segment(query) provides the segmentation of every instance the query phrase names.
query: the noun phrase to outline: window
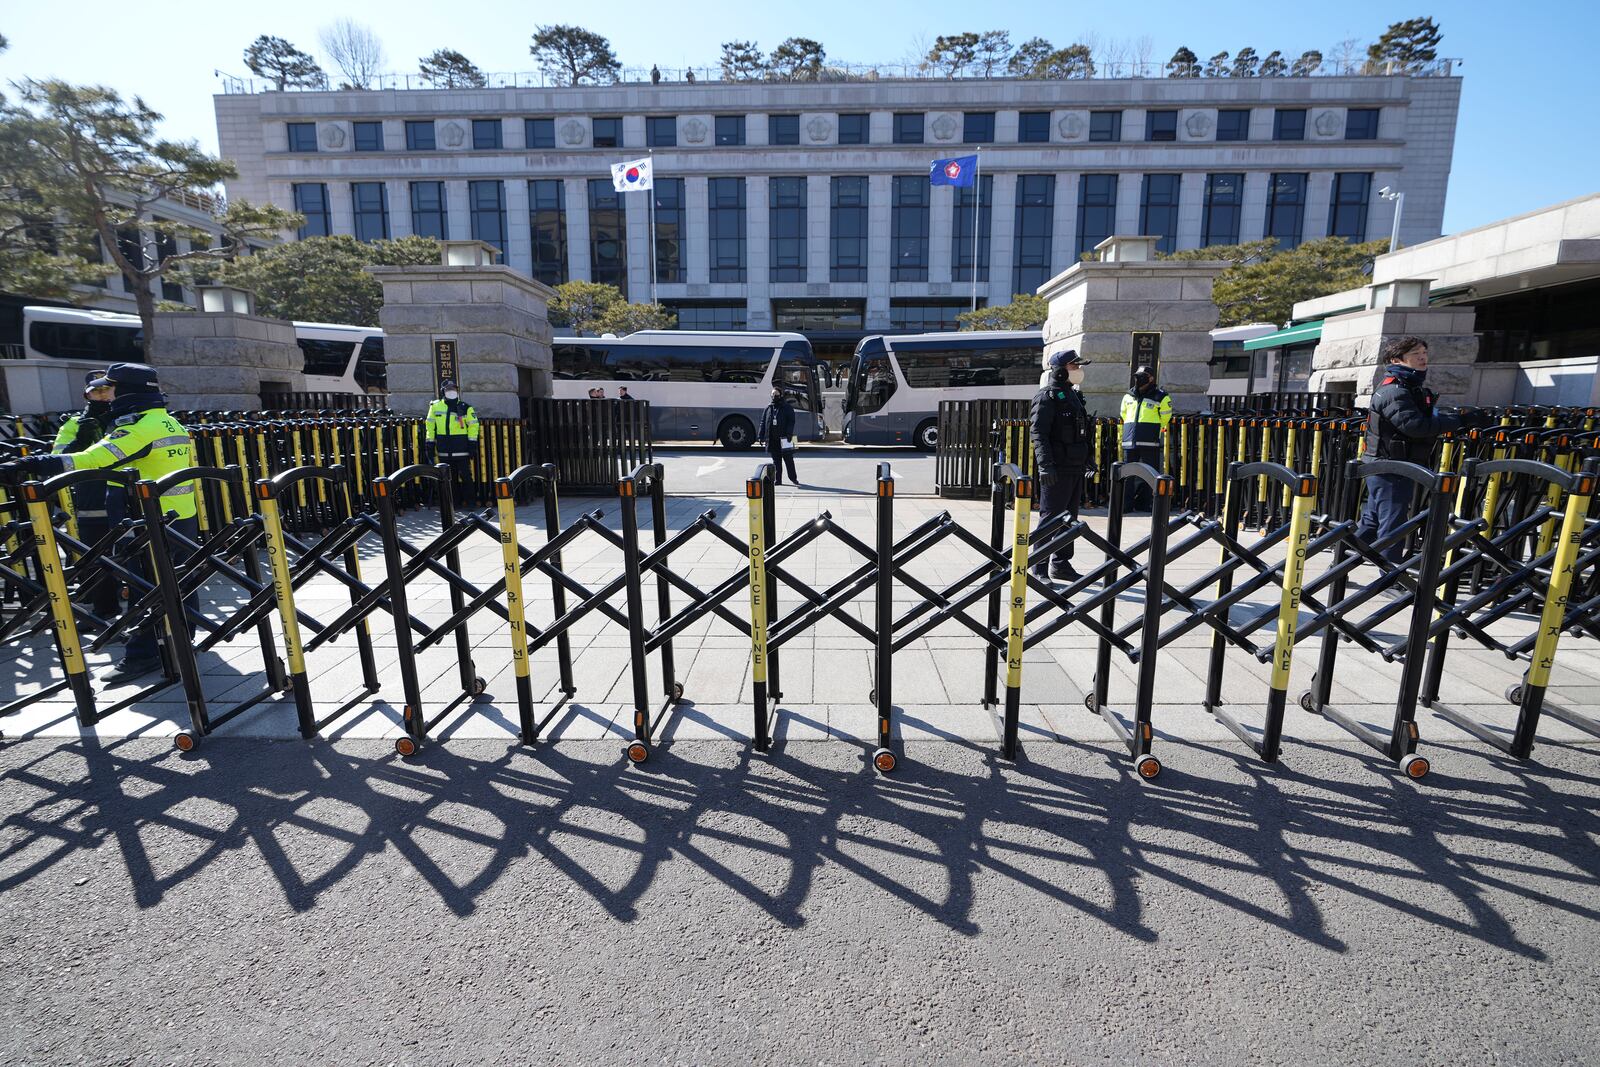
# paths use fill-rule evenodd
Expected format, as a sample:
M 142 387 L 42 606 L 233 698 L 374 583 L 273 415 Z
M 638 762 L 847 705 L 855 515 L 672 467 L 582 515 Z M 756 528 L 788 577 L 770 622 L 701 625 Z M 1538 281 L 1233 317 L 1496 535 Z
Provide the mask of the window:
M 1304 174 L 1273 174 L 1271 178 L 1265 237 L 1276 238 L 1280 249 L 1292 249 L 1302 242 L 1303 219 L 1308 175 Z
M 305 222 L 297 232 L 297 237 L 301 239 L 312 236 L 327 236 L 332 234 L 326 184 L 315 183 L 311 184 L 296 184 L 292 186 L 294 210 L 305 217 Z
M 807 190 L 805 177 L 774 177 L 769 179 L 770 280 L 774 282 L 802 282 L 806 280 L 807 258 L 806 224 Z
M 674 302 L 662 301 L 668 310 L 677 316 L 676 328 L 682 330 L 742 331 L 747 328 L 747 311 L 745 302 L 714 303 L 710 302 Z
M 1273 139 L 1279 141 L 1295 141 L 1304 140 L 1306 112 L 1304 109 L 1276 109 L 1274 115 L 1274 130 Z
M 839 176 L 831 178 L 830 259 L 830 280 L 836 282 L 861 282 L 867 280 L 867 223 L 868 179 L 863 176 Z
M 1118 111 L 1091 112 L 1090 118 L 1089 139 L 1092 142 L 1120 142 L 1122 113 Z
M 1201 241 L 1203 246 L 1230 245 L 1239 243 L 1244 174 L 1235 173 L 1207 174 L 1206 179 Z
M 417 151 L 433 150 L 436 148 L 434 124 L 431 120 L 420 120 L 405 122 L 406 138 L 406 146 L 408 150 Z
M 970 300 L 962 299 L 890 299 L 890 325 L 893 330 L 918 333 L 939 332 L 956 332 L 959 328 L 957 316 L 971 308 Z
M 105 364 L 116 362 L 144 362 L 146 358 L 140 329 L 72 323 L 32 322 L 29 329 L 28 344 L 44 356 L 54 358 L 97 360 Z
M 525 147 L 530 148 L 555 148 L 555 141 L 554 118 L 531 118 L 524 121 L 524 131 Z
M 1346 114 L 1345 140 L 1377 140 L 1380 114 L 1380 109 L 1370 108 L 1368 109 L 1349 109 Z
M 772 301 L 775 330 L 796 332 L 861 330 L 865 323 L 865 301 L 858 299 L 776 299 Z M 786 352 L 783 358 L 790 358 Z
M 588 189 L 591 267 L 590 281 L 615 285 L 627 295 L 627 269 L 625 204 L 623 195 L 615 190 L 609 178 L 588 180 Z
M 848 113 L 838 115 L 838 144 L 868 144 L 870 139 L 870 116 L 865 113 Z
M 117 228 L 116 234 L 119 251 L 136 269 L 142 270 L 149 265 L 142 232 L 137 226 Z M 321 210 L 325 226 L 327 217 L 326 204 L 326 187 L 322 185 L 313 186 L 295 186 L 298 204 L 298 190 L 304 188 L 320 195 L 323 205 Z M 308 213 L 308 222 L 311 217 Z
M 799 116 L 796 114 L 768 115 L 768 143 L 774 145 L 799 145 Z
M 364 390 L 383 391 L 387 389 L 387 370 L 384 349 L 384 338 L 380 335 L 374 336 L 370 335 L 362 339 L 358 352 L 355 373 L 356 382 Z
M 1050 139 L 1050 126 L 1051 114 L 1047 111 L 1035 111 L 1031 112 L 1021 112 L 1019 116 L 1018 141 L 1024 143 L 1048 143 Z
M 431 237 L 441 240 L 448 239 L 447 210 L 444 182 L 413 182 L 410 186 L 410 196 L 413 233 L 418 236 Z
M 503 148 L 502 127 L 501 119 L 473 119 L 472 124 L 472 137 L 474 150 L 496 150 Z
M 593 147 L 600 148 L 606 147 L 613 148 L 623 147 L 622 119 L 617 117 L 607 117 L 592 119 L 592 131 Z
M 921 144 L 924 140 L 924 115 L 920 113 L 896 113 L 893 117 L 893 142 L 899 144 Z
M 717 115 L 715 119 L 715 144 L 719 146 L 741 146 L 745 144 L 745 117 L 741 115 Z
M 1042 344 L 1023 345 L 998 342 L 983 342 L 954 345 L 942 342 L 899 343 L 893 345 L 893 351 L 906 385 L 913 389 L 1016 385 L 1038 385 L 1042 361 Z
M 358 240 L 371 241 L 386 239 L 390 237 L 386 186 L 381 182 L 359 182 L 351 184 L 352 205 L 354 222 L 354 234 Z
M 991 112 L 968 112 L 963 114 L 963 142 L 970 144 L 993 143 L 995 134 L 995 115 Z
M 646 144 L 650 147 L 671 147 L 676 146 L 677 120 L 675 116 L 646 117 Z
M 1019 175 L 1017 179 L 1017 201 L 1015 217 L 1015 245 L 1012 292 L 1034 292 L 1051 274 L 1054 201 L 1054 175 Z
M 1372 181 L 1371 173 L 1339 173 L 1334 176 L 1331 198 L 1328 235 L 1342 237 L 1352 243 L 1360 243 L 1366 239 L 1367 219 Z
M 682 238 L 685 215 L 684 178 L 654 178 L 652 195 L 655 199 L 655 235 L 656 279 L 660 282 L 676 283 L 685 281 L 682 248 Z
M 893 176 L 891 207 L 891 281 L 926 281 L 928 276 L 930 183 L 925 175 Z
M 559 285 L 567 280 L 567 244 L 564 193 L 565 183 L 558 178 L 528 181 L 532 254 L 531 274 L 537 280 L 551 286 Z
M 292 152 L 317 152 L 316 124 L 312 122 L 293 122 L 287 124 L 288 150 Z
M 303 371 L 307 374 L 342 378 L 357 347 L 355 341 L 307 338 L 298 338 L 297 343 L 303 354 Z
M 503 185 L 500 181 L 470 181 L 468 185 L 471 235 L 473 239 L 485 242 L 504 254 L 507 250 L 506 235 L 505 205 Z
M 773 350 L 768 346 L 739 346 L 696 344 L 670 344 L 582 340 L 552 346 L 553 376 L 559 380 L 637 381 L 752 384 L 762 380 L 772 362 Z
M 1218 111 L 1216 134 L 1216 141 L 1248 141 L 1251 112 L 1247 109 L 1224 109 Z
M 151 220 L 156 226 L 153 230 L 157 265 L 179 252 L 176 237 L 160 228 L 161 225 L 172 226 L 171 222 L 156 217 Z M 183 287 L 175 281 L 163 276 L 160 280 L 160 286 L 163 299 L 175 302 L 183 302 Z
M 1164 110 L 1160 111 L 1147 111 L 1146 118 L 1145 140 L 1150 142 L 1163 141 L 1177 141 L 1176 131 L 1178 112 L 1174 110 Z
M 1156 247 L 1159 252 L 1170 253 L 1176 250 L 1176 237 L 1180 192 L 1180 174 L 1146 174 L 1143 178 L 1141 201 L 1140 235 L 1160 237 Z
M 977 186 L 954 187 L 952 226 L 952 281 L 973 281 L 974 231 L 974 215 L 978 215 L 978 238 L 976 250 L 978 261 L 978 281 L 989 280 L 990 251 L 992 227 L 993 176 L 980 174 Z
M 1118 179 L 1116 174 L 1086 174 L 1080 180 L 1079 191 L 1077 253 L 1079 257 L 1094 250 L 1095 246 L 1114 233 Z
M 382 151 L 384 147 L 383 132 L 383 126 L 381 122 L 354 122 L 353 127 L 353 135 L 354 151 Z
M 746 227 L 744 179 L 739 177 L 721 177 L 708 179 L 708 224 L 710 243 L 710 281 L 715 282 L 746 282 Z

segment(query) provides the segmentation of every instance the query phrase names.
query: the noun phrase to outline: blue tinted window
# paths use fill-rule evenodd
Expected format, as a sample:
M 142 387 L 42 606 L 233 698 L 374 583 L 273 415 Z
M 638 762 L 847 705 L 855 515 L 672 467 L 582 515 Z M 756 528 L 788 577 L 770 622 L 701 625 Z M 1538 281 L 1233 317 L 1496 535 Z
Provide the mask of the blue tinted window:
M 1121 123 L 1122 115 L 1120 111 L 1091 112 L 1090 119 L 1089 140 L 1093 142 L 1118 142 L 1121 138 Z
M 721 177 L 708 179 L 708 224 L 710 244 L 710 280 L 714 282 L 744 282 L 746 278 L 746 242 L 745 181 L 739 177 Z
M 715 117 L 715 143 L 719 146 L 741 146 L 745 144 L 745 115 L 720 115 Z
M 974 249 L 974 216 L 978 217 L 978 238 L 976 250 L 978 259 L 978 281 L 987 281 L 989 277 L 990 246 L 992 238 L 992 223 L 993 177 L 987 174 L 979 176 L 979 185 L 954 188 L 952 223 L 952 281 L 972 281 Z
M 500 181 L 473 181 L 468 183 L 471 237 L 492 245 L 503 255 L 507 249 L 505 234 L 505 208 L 503 186 Z
M 901 144 L 919 144 L 924 142 L 924 115 L 920 113 L 895 113 L 894 118 L 894 143 Z
M 532 254 L 532 275 L 536 280 L 552 286 L 561 284 L 567 280 L 567 244 L 564 193 L 564 182 L 558 179 L 528 181 Z
M 1046 174 L 1018 175 L 1015 223 L 1015 247 L 1012 292 L 1032 292 L 1050 277 L 1053 255 L 1054 176 Z
M 296 233 L 302 239 L 311 236 L 329 236 L 332 232 L 326 185 L 318 183 L 292 185 L 294 210 L 305 217 L 305 222 Z
M 769 198 L 770 280 L 776 282 L 802 282 L 806 280 L 807 257 L 806 223 L 807 205 L 806 179 L 802 177 L 772 177 L 768 181 Z
M 355 151 L 382 151 L 384 146 L 382 122 L 353 122 L 354 146 Z
M 360 240 L 367 241 L 386 239 L 390 236 L 386 185 L 381 182 L 359 182 L 351 184 L 354 235 Z
M 478 150 L 495 150 L 503 147 L 501 119 L 474 119 L 472 125 L 473 149 Z
M 288 138 L 288 150 L 294 152 L 317 152 L 316 124 L 312 122 L 294 122 L 287 124 Z
M 1080 180 L 1079 190 L 1077 252 L 1079 257 L 1094 250 L 1095 246 L 1113 234 L 1114 229 L 1117 199 L 1118 176 L 1114 174 L 1085 174 Z
M 524 120 L 525 147 L 530 148 L 555 148 L 554 118 L 537 118 Z
M 891 223 L 891 281 L 926 281 L 928 272 L 930 184 L 925 174 L 913 176 L 895 176 L 892 180 Z
M 1048 143 L 1050 139 L 1050 112 L 1044 111 L 1020 112 L 1019 119 L 1018 141 L 1024 143 Z
M 843 144 L 869 144 L 870 128 L 869 115 L 864 113 L 839 114 L 838 121 L 838 143 Z
M 685 281 L 682 248 L 685 207 L 684 178 L 654 178 L 652 195 L 654 199 L 656 274 L 657 281 L 677 283 Z
M 1174 110 L 1146 111 L 1146 121 L 1145 140 L 1153 142 L 1162 141 L 1176 141 L 1176 129 L 1178 112 Z
M 447 212 L 444 182 L 413 182 L 410 186 L 410 192 L 413 233 L 419 236 L 431 237 L 441 240 L 448 239 Z
M 1159 252 L 1170 253 L 1176 250 L 1176 236 L 1180 191 L 1180 176 L 1176 174 L 1146 174 L 1142 180 L 1140 235 L 1159 237 L 1157 248 Z
M 1207 174 L 1202 224 L 1202 246 L 1238 244 L 1239 239 L 1244 175 L 1236 173 Z
M 1303 238 L 1303 224 L 1307 175 L 1278 173 L 1271 176 L 1265 237 L 1277 239 L 1280 249 L 1296 248 Z
M 968 112 L 963 114 L 963 142 L 969 144 L 993 143 L 995 134 L 995 115 L 991 112 Z
M 627 295 L 627 269 L 625 198 L 614 189 L 609 178 L 588 180 L 591 265 L 590 281 L 614 285 Z
M 768 139 L 770 145 L 799 145 L 799 117 L 796 113 L 788 115 L 768 115 Z
M 1305 109 L 1277 109 L 1274 114 L 1274 140 L 1283 141 L 1293 141 L 1304 140 L 1306 113 Z
M 676 145 L 677 121 L 675 116 L 646 117 L 646 145 L 652 147 L 671 147 Z
M 430 119 L 422 121 L 407 121 L 405 125 L 407 149 L 415 151 L 433 150 L 436 148 L 434 124 Z
M 1331 198 L 1328 235 L 1342 237 L 1353 243 L 1360 243 L 1366 239 L 1368 209 L 1371 192 L 1372 177 L 1371 173 L 1339 173 L 1334 176 Z
M 867 224 L 868 182 L 865 176 L 839 176 L 831 178 L 830 261 L 830 280 L 835 281 L 866 281 L 868 264 L 867 241 Z
M 1349 109 L 1346 115 L 1345 140 L 1369 140 L 1378 138 L 1380 109 L 1372 108 L 1368 109 Z

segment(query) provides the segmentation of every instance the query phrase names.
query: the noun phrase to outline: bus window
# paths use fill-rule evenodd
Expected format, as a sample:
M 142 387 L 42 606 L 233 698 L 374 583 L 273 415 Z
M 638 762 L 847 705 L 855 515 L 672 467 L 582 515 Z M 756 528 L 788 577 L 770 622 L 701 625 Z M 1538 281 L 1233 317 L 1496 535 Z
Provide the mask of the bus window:
M 865 357 L 860 363 L 858 370 L 851 375 L 850 387 L 855 400 L 853 409 L 856 414 L 870 414 L 884 407 L 896 390 L 897 384 L 891 362 L 886 352 Z
M 381 391 L 387 388 L 387 377 L 383 335 L 373 335 L 364 338 L 358 352 L 355 376 L 358 385 L 365 391 Z
M 136 326 L 120 326 L 85 323 L 34 322 L 29 325 L 28 345 L 45 357 L 111 362 L 144 362 L 142 331 Z
M 304 355 L 304 374 L 343 378 L 355 347 L 351 341 L 342 341 L 301 338 L 297 342 Z
M 961 349 L 897 348 L 896 357 L 907 385 L 915 389 L 1012 386 L 1036 384 L 1040 376 L 1042 357 L 1039 348 Z
M 574 344 L 558 344 L 553 346 L 552 353 L 553 366 L 552 377 L 559 380 L 606 380 L 609 376 L 605 366 L 606 349 L 601 346 Z

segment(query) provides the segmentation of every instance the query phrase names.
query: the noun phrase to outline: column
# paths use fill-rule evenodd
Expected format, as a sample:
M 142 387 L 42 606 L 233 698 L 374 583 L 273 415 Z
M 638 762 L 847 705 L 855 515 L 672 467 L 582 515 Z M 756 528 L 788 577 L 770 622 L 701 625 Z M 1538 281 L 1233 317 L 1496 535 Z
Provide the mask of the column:
M 502 262 L 522 272 L 531 274 L 532 258 L 528 187 L 525 178 L 511 178 L 504 180 L 506 241 Z M 520 126 L 520 123 L 507 123 L 512 126 Z
M 1203 214 L 1205 187 L 1205 173 L 1191 173 L 1181 175 L 1178 221 L 1177 248 L 1181 250 L 1201 247 L 1203 238 Z
M 471 217 L 467 183 L 463 181 L 445 181 L 449 237 L 454 240 L 462 240 L 471 239 Z
M 409 184 L 406 180 L 387 180 L 385 184 L 388 200 L 390 235 L 396 238 L 413 235 L 410 205 Z
M 807 279 L 809 284 L 827 284 L 830 278 L 831 258 L 831 175 L 810 175 L 807 180 Z
M 994 173 L 991 185 L 991 227 L 990 270 L 987 285 L 980 290 L 980 295 L 986 295 L 990 306 L 1009 303 L 1012 295 L 1012 273 L 1015 251 L 1015 218 L 1017 175 L 1010 173 Z M 1055 234 L 1055 244 L 1059 248 L 1060 234 Z M 1058 178 L 1058 197 L 1061 179 Z
M 1331 198 L 1333 177 L 1331 172 L 1322 171 L 1310 173 L 1307 184 L 1307 200 L 1304 213 L 1302 235 L 1305 241 L 1319 239 L 1329 234 Z
M 1118 184 L 1115 235 L 1142 235 L 1143 228 L 1140 223 L 1143 188 L 1143 173 L 1125 173 L 1118 174 Z M 1143 118 L 1141 112 L 1140 123 L 1140 136 L 1142 137 Z
M 581 178 L 567 178 L 564 185 L 565 195 L 568 256 L 568 278 L 574 280 L 591 280 L 591 266 L 587 188 L 586 180 Z
M 689 176 L 685 178 L 686 280 L 689 285 L 709 285 L 709 238 L 708 179 L 704 176 Z
M 949 186 L 935 186 L 931 188 L 930 207 L 930 232 L 929 283 L 948 283 L 953 281 L 953 254 L 952 249 L 953 215 L 956 189 Z
M 868 330 L 889 329 L 890 270 L 891 260 L 891 207 L 892 183 L 890 174 L 869 175 L 867 325 Z
M 1078 259 L 1077 246 L 1078 194 L 1080 177 L 1075 174 L 1057 175 L 1054 191 L 1054 206 L 1052 216 L 1052 252 L 1050 270 L 1051 277 L 1071 267 Z
M 1240 230 L 1240 243 L 1261 239 L 1265 231 L 1269 176 L 1268 172 L 1252 171 L 1245 173 Z
M 630 303 L 649 303 L 651 290 L 650 233 L 649 221 L 651 190 L 619 194 L 625 210 L 625 231 L 626 235 L 628 292 Z
M 327 193 L 329 200 L 330 223 L 333 234 L 354 234 L 354 225 L 352 195 L 349 182 L 326 182 Z
M 771 327 L 770 290 L 770 216 L 768 178 L 764 176 L 745 176 L 747 295 L 749 319 L 751 329 Z

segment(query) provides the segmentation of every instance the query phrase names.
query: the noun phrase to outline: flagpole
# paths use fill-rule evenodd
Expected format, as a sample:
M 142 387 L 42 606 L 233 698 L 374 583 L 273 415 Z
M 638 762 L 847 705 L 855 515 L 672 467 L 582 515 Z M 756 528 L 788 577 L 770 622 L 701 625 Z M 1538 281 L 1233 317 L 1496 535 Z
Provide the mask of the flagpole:
M 656 240 L 656 234 L 654 222 L 654 183 L 653 150 L 649 150 L 648 155 L 651 161 L 650 166 L 650 174 L 651 178 L 650 187 L 647 191 L 648 197 L 648 211 L 650 274 L 650 303 L 657 304 L 657 270 L 655 244 Z
M 977 308 L 979 265 L 979 234 L 981 219 L 981 147 L 978 147 L 975 157 L 974 176 L 975 197 L 973 246 L 974 250 L 974 260 L 972 270 L 972 294 L 971 305 L 974 312 Z

